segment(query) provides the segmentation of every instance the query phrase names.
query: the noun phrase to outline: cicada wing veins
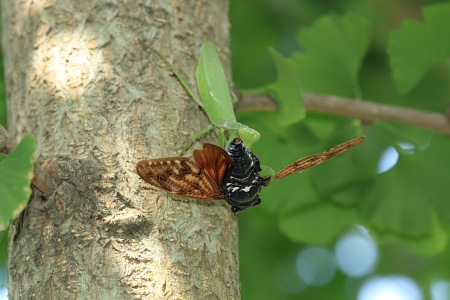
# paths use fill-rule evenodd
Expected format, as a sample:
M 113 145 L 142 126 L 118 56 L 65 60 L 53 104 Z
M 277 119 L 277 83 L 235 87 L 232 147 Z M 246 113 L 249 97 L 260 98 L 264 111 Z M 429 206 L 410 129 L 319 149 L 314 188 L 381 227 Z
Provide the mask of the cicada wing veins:
M 194 159 L 198 166 L 220 187 L 221 187 L 224 181 L 229 177 L 234 165 L 233 161 L 230 157 L 225 150 L 215 145 L 206 143 L 207 144 L 203 144 L 203 150 L 195 150 L 193 154 L 194 155 Z
M 223 183 L 229 176 L 233 167 L 233 161 L 223 149 L 217 146 L 210 144 L 203 144 L 203 150 L 194 150 L 194 161 L 184 157 L 171 157 L 139 161 L 136 166 L 139 176 L 150 184 L 158 188 L 173 194 L 188 198 L 203 200 L 220 200 L 225 198 L 220 189 Z
M 216 182 L 201 169 L 198 164 L 186 157 L 168 157 L 162 158 L 139 161 L 136 168 L 140 177 L 153 186 L 166 191 L 175 195 L 193 199 L 206 200 L 220 200 L 225 197 L 220 191 L 219 187 Z
M 314 154 L 300 159 L 278 171 L 274 179 L 279 179 L 302 171 L 322 163 L 340 154 L 349 150 L 363 141 L 366 137 L 362 136 L 361 137 L 353 139 L 338 145 L 331 149 L 322 153 Z

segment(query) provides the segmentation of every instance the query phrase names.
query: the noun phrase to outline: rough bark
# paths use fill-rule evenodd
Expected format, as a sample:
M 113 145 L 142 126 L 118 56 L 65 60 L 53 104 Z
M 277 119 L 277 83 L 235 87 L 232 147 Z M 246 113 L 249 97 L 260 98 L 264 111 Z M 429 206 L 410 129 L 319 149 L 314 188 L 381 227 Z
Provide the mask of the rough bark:
M 176 80 L 158 58 L 146 51 L 139 41 L 144 40 L 162 53 L 195 85 L 195 68 L 202 41 L 209 40 L 216 45 L 224 63 L 228 67 L 228 40 L 227 1 L 164 0 L 154 1 L 83 0 L 77 1 L 37 0 L 3 0 L 3 40 L 8 97 L 8 124 L 12 135 L 18 139 L 26 133 L 32 133 L 38 140 L 37 159 L 57 184 L 56 190 L 45 196 L 35 189 L 28 207 L 11 226 L 9 244 L 9 299 L 239 299 L 237 231 L 236 218 L 223 201 L 209 202 L 181 199 L 156 190 L 140 180 L 134 170 L 137 160 L 175 155 L 191 135 L 209 123 L 203 112 L 186 95 Z

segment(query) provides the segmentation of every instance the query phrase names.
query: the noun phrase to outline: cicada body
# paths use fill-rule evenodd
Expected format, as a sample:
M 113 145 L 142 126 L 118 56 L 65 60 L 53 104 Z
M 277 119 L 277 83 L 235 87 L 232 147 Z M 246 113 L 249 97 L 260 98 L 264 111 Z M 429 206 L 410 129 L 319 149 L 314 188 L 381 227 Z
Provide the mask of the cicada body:
M 212 144 L 204 144 L 202 150 L 194 150 L 194 160 L 184 157 L 171 157 L 138 161 L 137 166 L 137 173 L 147 182 L 152 185 L 175 195 L 193 199 L 206 200 L 224 200 L 230 205 L 233 212 L 237 212 L 260 204 L 260 190 L 269 183 L 270 177 L 262 177 L 258 174 L 261 170 L 259 158 L 250 149 L 246 148 L 241 139 L 235 138 L 225 150 Z M 360 137 L 341 144 L 325 152 L 302 158 L 280 170 L 275 175 L 276 180 L 304 170 L 324 162 L 350 149 L 363 141 L 365 137 Z

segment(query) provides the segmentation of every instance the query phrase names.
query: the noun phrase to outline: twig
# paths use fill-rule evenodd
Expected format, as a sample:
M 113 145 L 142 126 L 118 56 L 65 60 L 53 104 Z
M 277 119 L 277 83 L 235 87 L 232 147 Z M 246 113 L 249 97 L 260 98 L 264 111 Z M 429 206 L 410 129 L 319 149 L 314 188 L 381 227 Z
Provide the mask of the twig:
M 450 135 L 450 119 L 443 113 L 439 113 L 427 112 L 415 109 L 392 105 L 381 104 L 363 100 L 360 101 L 347 98 L 329 95 L 322 95 L 310 93 L 303 93 L 306 111 L 312 111 L 357 118 L 367 121 L 382 120 L 393 121 L 435 130 Z M 236 109 L 241 111 L 253 109 L 268 110 L 276 110 L 276 106 L 275 102 L 265 95 L 241 95 Z
M 35 162 L 34 167 L 34 175 L 32 181 L 31 181 L 34 186 L 44 194 L 48 194 L 52 192 L 56 189 L 56 185 L 53 179 L 48 172 L 43 169 L 38 162 Z M 12 151 L 17 145 L 16 144 L 4 127 L 0 125 L 0 152 L 6 155 Z

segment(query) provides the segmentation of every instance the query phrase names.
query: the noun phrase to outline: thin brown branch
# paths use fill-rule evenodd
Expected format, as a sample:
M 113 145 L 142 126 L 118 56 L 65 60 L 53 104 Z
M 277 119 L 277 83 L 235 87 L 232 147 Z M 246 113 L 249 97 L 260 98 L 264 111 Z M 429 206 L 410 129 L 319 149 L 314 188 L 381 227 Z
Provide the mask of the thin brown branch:
M 35 162 L 34 169 L 34 175 L 32 180 L 32 184 L 39 190 L 44 194 L 48 194 L 54 191 L 56 187 L 56 185 L 53 179 L 41 166 L 38 162 Z M 12 151 L 17 145 L 10 135 L 3 126 L 0 125 L 0 152 L 6 155 Z
M 353 99 L 329 95 L 322 95 L 310 93 L 304 93 L 304 103 L 307 111 L 319 112 L 356 118 L 366 121 L 383 120 L 392 121 L 426 128 L 434 130 L 450 135 L 450 119 L 443 113 L 436 113 L 423 111 L 415 109 L 392 105 L 381 104 L 368 101 L 361 101 Z M 236 108 L 238 110 L 248 110 L 252 109 L 269 110 L 276 110 L 276 103 L 265 95 L 241 95 L 240 100 Z

